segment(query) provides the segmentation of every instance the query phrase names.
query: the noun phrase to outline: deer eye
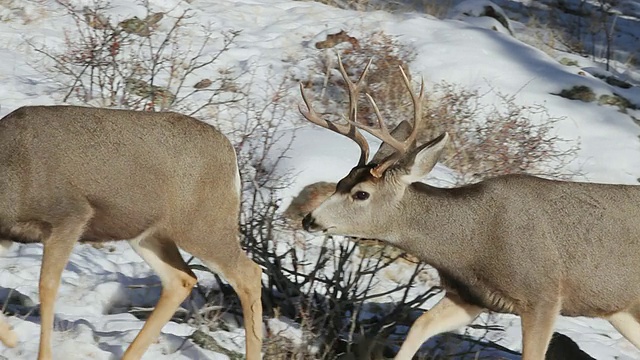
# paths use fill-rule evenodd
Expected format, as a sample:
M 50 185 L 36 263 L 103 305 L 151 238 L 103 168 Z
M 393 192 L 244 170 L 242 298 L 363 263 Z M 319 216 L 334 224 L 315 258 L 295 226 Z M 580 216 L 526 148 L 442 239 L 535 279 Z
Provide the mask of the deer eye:
M 352 196 L 354 200 L 365 200 L 369 198 L 370 194 L 368 192 L 360 191 L 356 191 Z

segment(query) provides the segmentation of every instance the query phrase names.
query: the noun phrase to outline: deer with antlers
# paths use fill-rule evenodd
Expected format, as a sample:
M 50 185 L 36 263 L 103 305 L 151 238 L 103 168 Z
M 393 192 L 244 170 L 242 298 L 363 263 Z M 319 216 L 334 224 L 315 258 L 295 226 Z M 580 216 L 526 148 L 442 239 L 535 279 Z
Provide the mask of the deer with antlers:
M 557 315 L 597 317 L 606 319 L 629 341 L 640 349 L 640 187 L 555 181 L 526 175 L 508 175 L 457 188 L 445 189 L 432 187 L 420 182 L 435 165 L 449 138 L 447 132 L 417 147 L 416 140 L 422 117 L 424 81 L 417 96 L 404 72 L 400 71 L 413 102 L 414 114 L 412 126 L 403 121 L 392 133 L 387 129 L 374 99 L 365 94 L 377 117 L 377 127 L 362 125 L 357 118 L 358 98 L 369 64 L 356 83 L 351 82 L 339 58 L 339 69 L 347 85 L 349 96 L 348 122 L 342 125 L 325 119 L 315 112 L 301 85 L 302 97 L 307 109 L 300 107 L 301 114 L 311 122 L 353 139 L 361 149 L 359 162 L 337 185 L 334 193 L 302 220 L 306 230 L 325 234 L 377 239 L 395 245 L 431 265 L 438 271 L 445 294 L 439 302 L 414 322 L 395 359 L 410 359 L 429 337 L 465 326 L 485 311 L 517 314 L 522 318 L 523 360 L 544 360 Z M 386 156 L 377 156 L 368 164 L 369 146 L 359 128 L 383 141 Z

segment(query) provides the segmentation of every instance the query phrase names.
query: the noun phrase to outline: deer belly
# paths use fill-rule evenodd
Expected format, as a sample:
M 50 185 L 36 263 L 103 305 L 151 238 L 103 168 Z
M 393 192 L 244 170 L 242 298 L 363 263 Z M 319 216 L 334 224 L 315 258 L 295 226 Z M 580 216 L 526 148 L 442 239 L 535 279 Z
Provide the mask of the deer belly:
M 468 282 L 463 281 L 439 271 L 441 280 L 441 286 L 448 292 L 456 293 L 461 299 L 470 304 L 488 309 L 490 311 L 504 313 L 519 314 L 518 308 L 519 302 L 518 300 L 508 296 L 502 291 L 482 283 L 477 282 L 472 284 Z
M 562 291 L 562 306 L 561 315 L 568 316 L 607 317 L 615 313 L 629 308 L 640 303 L 640 289 L 639 282 L 630 282 L 623 286 L 612 281 L 607 283 L 597 284 L 583 284 L 573 287 L 565 286 Z

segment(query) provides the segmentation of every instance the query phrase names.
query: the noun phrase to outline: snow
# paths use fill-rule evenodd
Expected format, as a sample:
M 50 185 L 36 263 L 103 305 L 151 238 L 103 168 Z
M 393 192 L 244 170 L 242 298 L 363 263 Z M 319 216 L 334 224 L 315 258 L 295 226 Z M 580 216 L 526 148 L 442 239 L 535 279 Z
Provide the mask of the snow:
M 524 105 L 543 104 L 553 117 L 564 118 L 555 128 L 561 137 L 580 140 L 578 159 L 568 166 L 586 173 L 583 181 L 626 184 L 637 184 L 640 177 L 640 129 L 630 116 L 640 117 L 638 109 L 623 114 L 613 107 L 568 100 L 552 94 L 576 85 L 585 85 L 593 89 L 596 95 L 618 93 L 640 106 L 639 72 L 637 68 L 616 63 L 610 74 L 621 75 L 635 86 L 629 89 L 615 88 L 592 75 L 605 73 L 600 63 L 567 52 L 557 56 L 578 60 L 579 66 L 564 66 L 546 53 L 522 42 L 507 33 L 486 29 L 496 23 L 459 17 L 444 21 L 418 12 L 392 14 L 384 11 L 362 12 L 342 10 L 314 2 L 283 0 L 150 0 L 153 9 L 175 15 L 189 9 L 192 22 L 185 30 L 194 46 L 201 42 L 202 26 L 217 31 L 242 30 L 234 46 L 220 57 L 219 63 L 240 73 L 248 69 L 253 84 L 250 95 L 260 99 L 268 97 L 268 91 L 282 81 L 286 81 L 291 109 L 285 116 L 287 124 L 286 137 L 294 136 L 291 149 L 278 165 L 281 172 L 292 174 L 292 184 L 279 192 L 284 207 L 305 185 L 318 181 L 338 181 L 356 163 L 359 153 L 356 145 L 346 138 L 302 122 L 296 108 L 300 101 L 296 81 L 310 75 L 318 50 L 313 45 L 328 34 L 344 30 L 353 36 L 381 30 L 414 49 L 417 56 L 410 65 L 412 74 L 423 76 L 428 87 L 443 80 L 483 92 L 495 89 L 504 94 L 514 94 L 517 102 Z M 110 359 L 121 355 L 143 325 L 142 321 L 122 310 L 128 306 L 153 306 L 159 294 L 158 279 L 126 243 L 114 243 L 109 251 L 86 245 L 77 246 L 64 272 L 56 306 L 56 328 L 53 339 L 55 355 L 68 359 Z M 26 41 L 54 48 L 62 45 L 66 29 L 72 28 L 72 23 L 58 4 L 50 0 L 7 1 L 0 5 L 0 117 L 23 105 L 60 103 L 62 97 L 49 75 L 37 64 L 37 55 Z M 603 319 L 558 318 L 556 330 L 574 339 L 582 349 L 598 359 L 632 359 L 640 357 L 640 353 Z M 42 249 L 41 245 L 13 245 L 0 259 L 0 294 L 6 294 L 11 289 L 37 302 L 39 269 Z M 164 327 L 162 336 L 145 354 L 144 359 L 226 359 L 224 355 L 201 349 L 185 338 L 195 330 L 192 326 L 171 322 Z M 33 315 L 7 317 L 21 340 L 13 350 L 0 346 L 0 355 L 10 359 L 36 359 L 39 335 L 39 317 Z M 477 322 L 497 323 L 506 329 L 490 335 L 490 340 L 515 351 L 522 350 L 518 317 L 506 315 L 483 315 Z M 107 12 L 116 22 L 136 15 L 141 18 L 146 15 L 141 6 L 127 0 L 113 0 Z M 212 334 L 232 349 L 243 350 L 243 329 L 235 328 L 228 332 L 218 331 Z M 442 187 L 454 183 L 452 172 L 439 164 L 426 181 Z M 283 319 L 269 319 L 270 327 L 285 332 L 294 341 L 300 335 Z M 638 5 L 627 1 L 621 9 L 638 21 Z M 88 0 L 70 0 L 71 5 L 80 8 L 94 3 Z M 526 32 L 526 26 L 511 19 L 515 33 Z M 625 34 L 640 35 L 640 27 L 625 27 Z M 198 273 L 206 287 L 214 283 L 211 278 Z M 630 40 L 618 46 L 630 48 L 637 45 Z

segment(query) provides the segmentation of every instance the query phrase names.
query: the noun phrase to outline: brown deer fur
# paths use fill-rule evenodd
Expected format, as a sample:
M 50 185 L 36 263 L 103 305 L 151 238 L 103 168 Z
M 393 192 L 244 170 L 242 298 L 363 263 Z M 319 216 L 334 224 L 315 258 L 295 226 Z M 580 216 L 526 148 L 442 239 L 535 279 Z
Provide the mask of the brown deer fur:
M 50 343 L 54 314 L 53 306 L 62 273 L 74 245 L 79 240 L 102 241 L 126 239 L 160 277 L 163 287 L 161 298 L 145 325 L 124 355 L 124 359 L 139 359 L 196 283 L 196 278 L 177 251 L 179 247 L 200 258 L 206 265 L 226 278 L 237 291 L 244 309 L 248 359 L 259 360 L 262 334 L 260 291 L 261 269 L 246 256 L 239 245 L 238 222 L 240 199 L 240 183 L 235 152 L 227 138 L 211 126 L 187 116 L 174 113 L 158 113 L 100 109 L 69 106 L 32 106 L 18 109 L 0 120 L 0 239 L 4 249 L 10 245 L 8 240 L 26 243 L 39 241 L 44 245 L 42 270 L 40 278 L 41 328 L 39 360 L 52 359 Z M 4 323 L 0 323 L 0 338 L 8 339 L 8 345 L 15 345 L 15 337 Z

